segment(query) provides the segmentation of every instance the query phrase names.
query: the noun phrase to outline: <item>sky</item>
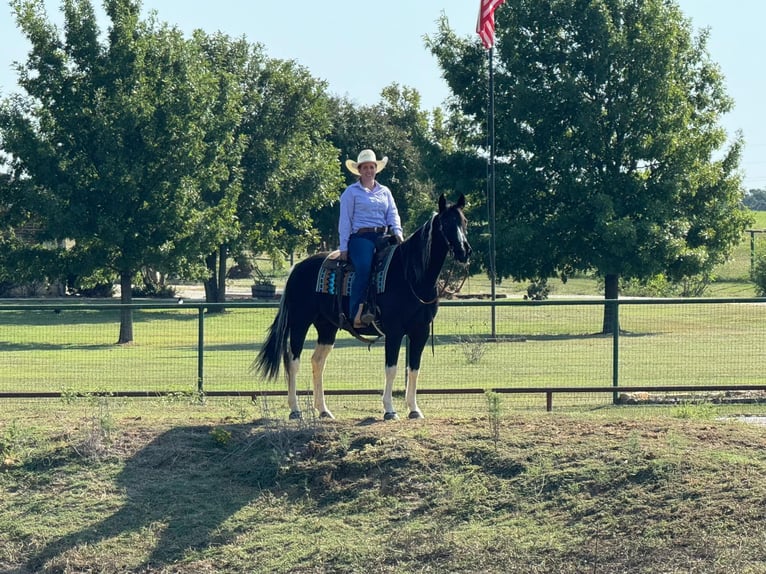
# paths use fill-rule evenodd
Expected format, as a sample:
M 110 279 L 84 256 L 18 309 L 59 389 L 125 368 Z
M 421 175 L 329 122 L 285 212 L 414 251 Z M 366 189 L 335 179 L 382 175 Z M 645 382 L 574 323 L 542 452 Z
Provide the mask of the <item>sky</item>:
M 327 81 L 330 92 L 364 105 L 378 103 L 381 90 L 393 82 L 416 89 L 420 94 L 423 109 L 431 109 L 442 104 L 449 92 L 435 59 L 424 46 L 424 36 L 436 34 L 438 18 L 444 13 L 452 28 L 459 36 L 474 36 L 479 0 L 385 0 L 374 3 L 358 0 L 143 0 L 143 12 L 156 11 L 158 18 L 187 32 L 200 28 L 208 32 L 220 31 L 234 37 L 245 36 L 249 41 L 262 43 L 269 57 L 294 60 L 308 69 L 313 76 Z M 696 32 L 704 27 L 710 30 L 708 49 L 712 59 L 719 64 L 725 77 L 727 92 L 735 101 L 735 109 L 723 118 L 722 123 L 731 138 L 738 130 L 744 135 L 745 147 L 741 165 L 745 189 L 766 188 L 766 115 L 762 110 L 766 79 L 760 67 L 763 50 L 761 34 L 766 12 L 766 0 L 676 0 Z M 29 45 L 18 29 L 7 1 L 0 3 L 0 95 L 5 96 L 18 90 L 13 63 L 25 61 Z M 50 20 L 60 23 L 60 0 L 44 0 Z

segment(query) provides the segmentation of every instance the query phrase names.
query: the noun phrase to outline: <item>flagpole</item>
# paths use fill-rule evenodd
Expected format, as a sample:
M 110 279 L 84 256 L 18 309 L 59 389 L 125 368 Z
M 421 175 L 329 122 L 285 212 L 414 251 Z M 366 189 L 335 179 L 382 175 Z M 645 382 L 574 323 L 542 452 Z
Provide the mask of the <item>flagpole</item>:
M 490 234 L 489 257 L 491 301 L 491 338 L 496 340 L 496 275 L 495 260 L 496 254 L 495 231 L 495 144 L 494 121 L 494 80 L 493 59 L 494 47 L 492 46 L 488 51 L 489 79 L 488 131 L 489 143 L 488 195 L 489 221 Z
M 505 0 L 481 0 L 476 30 L 480 37 L 483 45 L 488 53 L 489 82 L 488 91 L 488 138 L 489 160 L 487 172 L 487 193 L 488 219 L 490 235 L 489 248 L 489 270 L 491 290 L 491 338 L 496 340 L 496 280 L 497 276 L 495 261 L 496 254 L 495 221 L 495 142 L 494 119 L 494 68 L 493 63 L 495 32 L 494 12 Z

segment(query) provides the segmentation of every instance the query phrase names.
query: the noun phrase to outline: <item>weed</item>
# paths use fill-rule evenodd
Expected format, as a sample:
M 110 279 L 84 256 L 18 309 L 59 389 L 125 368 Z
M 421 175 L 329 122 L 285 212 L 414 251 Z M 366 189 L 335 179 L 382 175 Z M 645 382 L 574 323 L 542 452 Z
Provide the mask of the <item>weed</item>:
M 539 453 L 533 457 L 531 461 L 526 467 L 523 477 L 526 488 L 535 500 L 539 500 L 548 485 L 549 478 L 553 470 L 553 465 L 549 457 L 543 453 Z
M 101 459 L 108 455 L 114 442 L 114 435 L 116 428 L 116 424 L 110 409 L 110 397 L 100 395 L 87 395 L 85 399 L 96 405 L 96 412 L 89 418 L 81 439 L 73 448 L 80 456 L 90 459 Z
M 218 446 L 224 447 L 228 445 L 231 441 L 232 437 L 232 433 L 225 429 L 219 427 L 215 427 L 210 430 L 210 435 Z
M 26 456 L 26 453 L 34 442 L 33 437 L 14 420 L 4 430 L 0 442 L 0 468 L 14 466 L 23 462 Z
M 697 403 L 687 402 L 681 404 L 673 409 L 671 413 L 673 417 L 681 419 L 703 420 L 707 420 L 715 418 L 717 411 L 716 406 L 709 403 Z
M 491 436 L 496 449 L 500 439 L 500 423 L 501 409 L 500 396 L 497 392 L 489 391 L 485 391 L 485 396 L 487 400 L 488 414 Z
M 457 340 L 463 354 L 468 364 L 474 365 L 479 363 L 486 351 L 486 341 L 479 337 L 465 336 L 467 337 L 459 337 Z

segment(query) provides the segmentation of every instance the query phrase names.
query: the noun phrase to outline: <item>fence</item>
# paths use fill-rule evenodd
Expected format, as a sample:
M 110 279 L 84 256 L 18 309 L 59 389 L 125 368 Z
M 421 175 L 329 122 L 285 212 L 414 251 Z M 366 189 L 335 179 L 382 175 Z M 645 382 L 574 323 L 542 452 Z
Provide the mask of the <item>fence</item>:
M 766 321 L 766 299 L 659 299 L 507 301 L 443 301 L 434 326 L 433 347 L 424 353 L 419 384 L 420 395 L 448 395 L 494 391 L 508 395 L 544 395 L 549 410 L 555 393 L 557 405 L 587 393 L 606 403 L 615 401 L 621 392 L 766 391 L 766 351 L 762 328 Z M 283 381 L 265 382 L 250 372 L 250 367 L 276 311 L 277 304 L 248 301 L 221 304 L 191 303 L 133 303 L 135 343 L 116 346 L 121 304 L 52 302 L 0 305 L 0 400 L 99 393 L 121 396 L 150 396 L 176 393 L 259 396 L 284 394 Z M 347 334 L 340 333 L 324 374 L 327 395 L 378 396 L 383 386 L 383 342 L 368 349 Z M 617 328 L 609 335 L 600 334 L 605 306 L 614 305 Z M 299 376 L 301 393 L 310 394 L 310 344 Z M 497 336 L 489 338 L 491 314 Z M 219 314 L 205 310 L 224 307 Z M 406 364 L 403 350 L 399 365 Z

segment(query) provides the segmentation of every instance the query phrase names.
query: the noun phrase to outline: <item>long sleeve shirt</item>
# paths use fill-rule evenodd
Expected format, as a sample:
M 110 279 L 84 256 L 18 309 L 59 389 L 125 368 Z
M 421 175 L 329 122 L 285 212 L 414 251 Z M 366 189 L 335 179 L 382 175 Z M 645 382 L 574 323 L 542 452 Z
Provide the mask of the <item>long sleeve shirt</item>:
M 389 188 L 380 184 L 376 181 L 372 190 L 368 190 L 359 181 L 347 187 L 340 197 L 340 214 L 338 228 L 340 239 L 339 251 L 347 251 L 349 236 L 362 228 L 389 226 L 391 233 L 402 236 L 402 230 L 400 218 L 392 193 Z

